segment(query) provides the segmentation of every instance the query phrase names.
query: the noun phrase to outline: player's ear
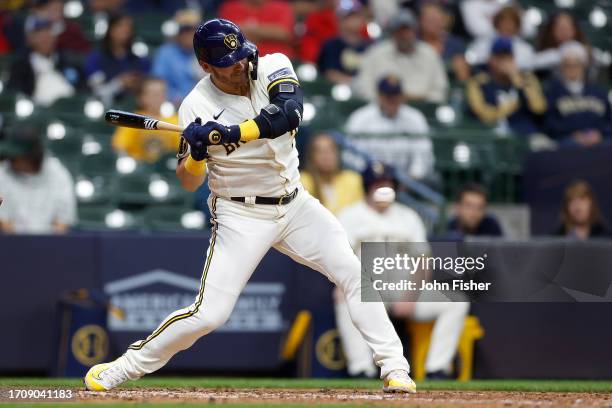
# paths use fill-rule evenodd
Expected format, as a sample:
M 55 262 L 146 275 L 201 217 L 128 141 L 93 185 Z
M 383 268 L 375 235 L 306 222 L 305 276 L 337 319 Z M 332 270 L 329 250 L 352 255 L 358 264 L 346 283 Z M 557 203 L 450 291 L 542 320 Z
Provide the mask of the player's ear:
M 198 62 L 202 69 L 207 73 L 211 73 L 211 68 L 210 64 L 207 63 L 199 59 L 198 58 Z

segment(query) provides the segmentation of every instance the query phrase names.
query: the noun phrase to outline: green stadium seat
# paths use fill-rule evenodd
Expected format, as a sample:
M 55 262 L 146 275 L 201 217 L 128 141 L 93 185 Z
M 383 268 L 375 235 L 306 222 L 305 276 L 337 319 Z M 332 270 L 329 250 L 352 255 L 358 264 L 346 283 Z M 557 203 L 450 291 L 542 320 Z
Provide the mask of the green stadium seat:
M 178 181 L 173 178 L 164 178 L 158 175 L 152 175 L 140 173 L 133 173 L 135 174 L 126 175 L 119 177 L 118 181 L 117 198 L 119 205 L 132 206 L 144 206 L 166 204 L 182 204 L 186 203 L 188 194 L 179 186 Z
M 107 205 L 114 204 L 116 188 L 116 177 L 112 176 L 100 176 L 102 175 L 92 176 L 79 175 L 75 177 L 75 190 L 78 202 L 80 207 L 84 206 L 99 205 Z
M 137 213 L 123 211 L 111 206 L 80 206 L 78 209 L 79 222 L 77 227 L 82 230 L 116 230 L 118 231 L 123 230 L 140 229 L 143 225 L 142 217 Z
M 79 159 L 81 171 L 86 175 L 113 175 L 117 173 L 116 166 L 117 157 L 115 153 L 111 151 L 103 151 L 96 154 L 84 155 Z
M 175 153 L 169 153 L 161 157 L 154 163 L 153 168 L 155 172 L 165 177 L 169 177 L 170 178 L 175 177 L 176 168 L 178 163 L 178 160 Z
M 147 228 L 153 231 L 203 231 L 207 226 L 206 216 L 202 212 L 182 206 L 157 206 L 146 209 L 144 213 L 144 221 Z

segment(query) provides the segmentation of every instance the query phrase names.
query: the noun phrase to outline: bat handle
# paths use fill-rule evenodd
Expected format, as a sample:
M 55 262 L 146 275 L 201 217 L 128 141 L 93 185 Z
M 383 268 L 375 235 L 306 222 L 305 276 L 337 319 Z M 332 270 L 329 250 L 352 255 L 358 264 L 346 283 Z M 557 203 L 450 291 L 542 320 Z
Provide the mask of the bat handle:
M 197 142 L 196 143 L 196 148 L 198 149 L 202 149 L 203 147 L 203 142 L 199 141 Z

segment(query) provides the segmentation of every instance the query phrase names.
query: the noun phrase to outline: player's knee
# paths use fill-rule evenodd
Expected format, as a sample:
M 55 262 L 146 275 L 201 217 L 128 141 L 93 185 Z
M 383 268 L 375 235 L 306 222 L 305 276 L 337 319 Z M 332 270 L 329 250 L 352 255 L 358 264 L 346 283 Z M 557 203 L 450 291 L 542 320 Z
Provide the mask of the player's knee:
M 200 309 L 196 315 L 198 329 L 206 333 L 214 330 L 223 325 L 228 320 L 231 313 L 231 309 L 220 307 L 214 310 L 210 309 L 208 310 L 204 310 Z

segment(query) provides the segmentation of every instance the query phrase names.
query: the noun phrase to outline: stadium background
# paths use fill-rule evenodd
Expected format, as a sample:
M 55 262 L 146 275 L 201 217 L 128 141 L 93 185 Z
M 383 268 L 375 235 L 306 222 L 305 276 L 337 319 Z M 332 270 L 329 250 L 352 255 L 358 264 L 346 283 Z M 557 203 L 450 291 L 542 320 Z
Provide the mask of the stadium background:
M 10 69 L 20 52 L 11 48 L 9 35 L 0 62 L 2 128 L 27 122 L 37 122 L 46 128 L 46 145 L 50 153 L 61 160 L 73 176 L 78 206 L 78 221 L 64 237 L 0 235 L 3 282 L 0 292 L 3 327 L 14 327 L 13 334 L 0 340 L 0 372 L 12 374 L 53 373 L 58 369 L 56 304 L 62 293 L 79 288 L 105 290 L 108 297 L 123 290 L 154 297 L 149 302 L 178 299 L 158 307 L 161 317 L 194 292 L 187 278 L 197 279 L 207 241 L 207 215 L 201 212 L 205 189 L 193 195 L 182 191 L 174 177 L 175 156 L 172 152 L 153 162 L 137 161 L 113 151 L 112 138 L 115 129 L 102 121 L 104 109 L 113 108 L 136 111 L 136 98 L 129 94 L 107 105 L 84 85 L 72 97 L 59 99 L 47 107 L 38 106 L 27 96 L 8 87 Z M 399 173 L 403 193 L 399 198 L 417 210 L 427 224 L 432 239 L 444 238 L 451 205 L 460 186 L 472 180 L 484 184 L 490 192 L 491 210 L 507 229 L 509 239 L 522 240 L 548 235 L 556 228 L 564 188 L 574 179 L 585 179 L 592 185 L 606 218 L 612 220 L 612 195 L 609 189 L 611 148 L 605 144 L 588 149 L 577 147 L 533 153 L 522 136 L 500 132 L 497 126 L 486 126 L 469 114 L 463 85 L 447 66 L 450 82 L 447 100 L 440 103 L 421 102 L 409 104 L 424 113 L 428 121 L 435 160 L 436 179 L 419 182 Z M 283 361 L 281 355 L 288 331 L 298 312 L 306 309 L 313 315 L 313 342 L 333 327 L 331 288 L 325 280 L 275 253 L 270 253 L 254 275 L 250 304 L 248 289 L 241 317 L 234 326 L 203 340 L 193 349 L 180 354 L 167 368 L 168 372 L 277 373 L 303 373 L 335 376 L 344 374 L 324 364 L 311 347 L 313 367 L 304 371 L 304 363 Z M 612 333 L 604 318 L 611 307 L 607 304 L 520 304 L 474 305 L 471 313 L 478 316 L 486 335 L 476 343 L 474 375 L 478 378 L 538 377 L 543 378 L 612 378 L 609 362 Z M 321 130 L 332 130 L 343 149 L 344 166 L 360 171 L 368 155 L 341 132 L 349 114 L 365 104 L 347 85 L 329 83 L 313 64 L 297 59 L 305 15 L 296 15 L 294 64 L 306 96 L 304 124 L 297 139 L 303 163 L 309 136 Z M 569 7 L 586 34 L 592 50 L 604 64 L 599 67 L 596 80 L 611 99 L 610 76 L 610 3 L 606 1 L 532 1 L 520 2 L 524 15 L 538 27 L 561 6 Z M 140 57 L 151 57 L 173 31 L 171 20 L 178 2 L 149 1 L 127 1 L 122 5 L 134 19 L 135 36 L 132 51 Z M 95 50 L 105 32 L 105 13 L 92 13 L 85 2 L 65 1 L 65 18 L 78 23 Z M 145 321 L 124 329 L 112 318 L 108 353 L 115 355 L 151 328 Z M 2 14 L 3 26 L 21 26 L 31 11 L 26 3 L 6 0 Z M 205 19 L 215 16 L 220 2 L 186 2 L 201 9 Z M 448 1 L 457 34 L 464 35 L 457 3 Z M 385 33 L 372 20 L 367 28 L 374 42 Z M 305 1 L 294 4 L 296 10 L 313 10 L 318 3 Z M 158 318 L 136 310 L 142 320 Z M 260 315 L 248 309 L 257 304 Z M 126 279 L 139 276 L 137 283 Z

